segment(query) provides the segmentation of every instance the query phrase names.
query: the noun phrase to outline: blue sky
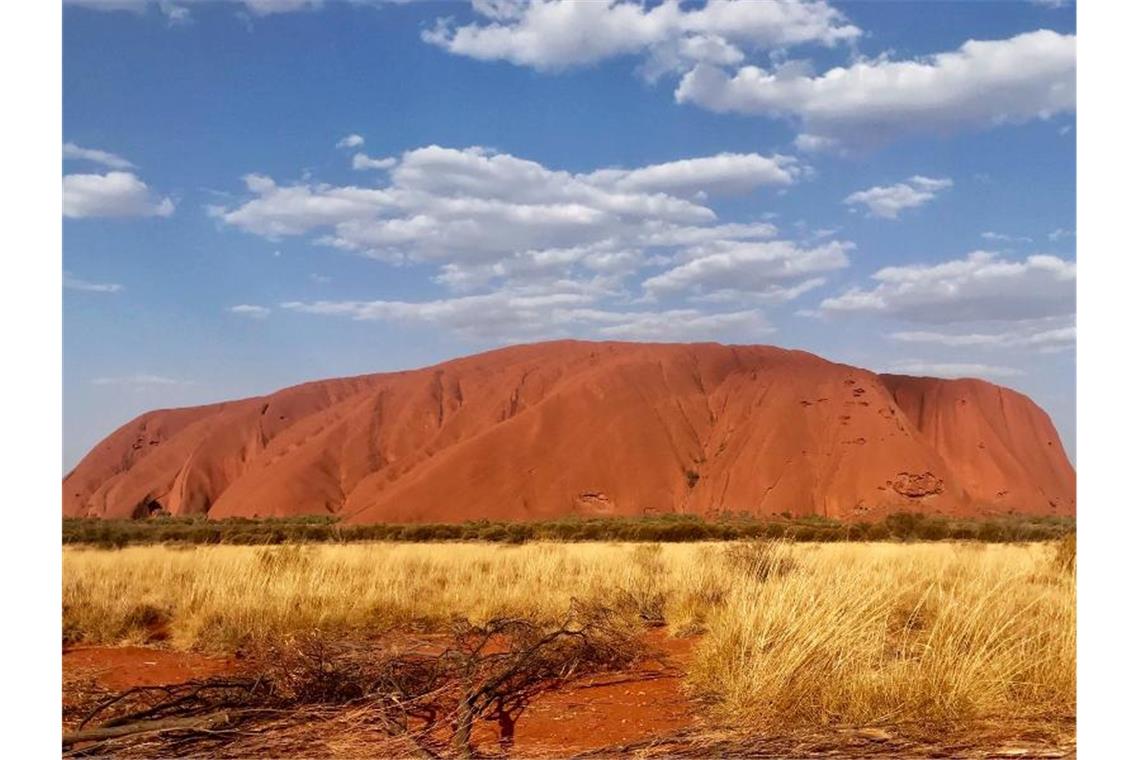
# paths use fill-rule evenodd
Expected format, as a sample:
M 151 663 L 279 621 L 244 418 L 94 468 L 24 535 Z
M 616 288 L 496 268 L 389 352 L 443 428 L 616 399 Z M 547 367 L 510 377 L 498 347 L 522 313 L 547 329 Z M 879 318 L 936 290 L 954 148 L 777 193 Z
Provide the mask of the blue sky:
M 1025 391 L 1050 413 L 1074 457 L 1075 98 L 1074 9 L 1048 2 L 563 4 L 238 1 L 67 0 L 64 15 L 64 459 L 69 468 L 100 438 L 141 411 L 262 393 L 309 379 L 414 367 L 516 341 L 561 337 L 773 343 L 882 371 L 982 377 Z

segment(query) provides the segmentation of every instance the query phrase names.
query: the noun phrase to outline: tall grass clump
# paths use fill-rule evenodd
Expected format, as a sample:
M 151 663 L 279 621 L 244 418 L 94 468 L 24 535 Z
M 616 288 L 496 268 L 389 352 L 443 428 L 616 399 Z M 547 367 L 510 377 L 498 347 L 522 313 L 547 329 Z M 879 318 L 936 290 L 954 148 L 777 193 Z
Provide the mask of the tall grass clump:
M 1073 715 L 1075 708 L 1075 590 L 1071 574 L 1058 570 L 1046 545 L 959 548 L 951 545 L 881 545 L 827 545 L 801 554 L 794 570 L 779 578 L 760 579 L 742 574 L 723 605 L 710 616 L 707 638 L 699 646 L 691 675 L 693 688 L 711 703 L 715 717 L 727 725 L 746 726 L 909 724 L 937 725 L 962 720 Z
M 1064 572 L 1075 573 L 1076 565 L 1077 540 L 1075 531 L 1071 531 L 1063 536 L 1056 544 L 1055 549 L 1055 565 Z

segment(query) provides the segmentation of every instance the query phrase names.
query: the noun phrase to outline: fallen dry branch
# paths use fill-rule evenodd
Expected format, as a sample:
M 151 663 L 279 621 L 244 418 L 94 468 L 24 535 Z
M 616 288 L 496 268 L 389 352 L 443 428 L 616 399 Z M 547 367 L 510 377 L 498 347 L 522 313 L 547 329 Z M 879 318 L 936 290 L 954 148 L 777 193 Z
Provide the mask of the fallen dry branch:
M 67 748 L 79 743 L 106 740 L 139 734 L 191 729 L 212 730 L 225 726 L 229 720 L 227 713 L 221 712 L 204 716 L 140 721 L 92 729 L 80 730 L 64 735 L 62 741 L 63 747 Z
M 314 748 L 311 727 L 333 723 L 374 741 L 362 755 L 379 752 L 375 743 L 396 742 L 400 748 L 389 752 L 428 758 L 473 756 L 472 731 L 478 721 L 496 722 L 504 749 L 512 743 L 515 721 L 537 695 L 582 676 L 626 668 L 643 655 L 637 636 L 607 609 L 574 610 L 564 623 L 552 630 L 521 619 L 495 619 L 483 625 L 456 622 L 450 638 L 434 652 L 412 652 L 349 641 L 333 642 L 316 637 L 298 638 L 255 654 L 257 678 L 214 678 L 172 685 L 131 689 L 99 701 L 63 741 L 67 756 L 119 755 L 280 756 L 284 754 L 354 754 L 323 741 L 324 752 Z

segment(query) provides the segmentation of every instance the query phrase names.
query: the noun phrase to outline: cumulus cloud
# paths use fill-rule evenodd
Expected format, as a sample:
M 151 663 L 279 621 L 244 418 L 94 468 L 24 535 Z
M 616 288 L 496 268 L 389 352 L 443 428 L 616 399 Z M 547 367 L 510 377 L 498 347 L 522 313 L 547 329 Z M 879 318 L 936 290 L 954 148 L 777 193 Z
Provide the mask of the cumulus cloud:
M 64 160 L 85 160 L 101 164 L 109 168 L 122 170 L 134 168 L 133 164 L 128 160 L 113 153 L 101 150 L 81 147 L 72 142 L 66 142 L 63 147 L 62 152 Z
M 348 148 L 357 148 L 364 145 L 365 141 L 361 135 L 354 133 L 341 138 L 336 144 L 335 147 L 339 149 Z
M 864 206 L 870 216 L 891 219 L 897 219 L 899 212 L 909 208 L 917 208 L 934 200 L 939 192 L 953 186 L 951 179 L 942 178 L 934 179 L 916 175 L 908 180 L 888 186 L 876 186 L 853 193 L 845 198 L 843 203 L 847 205 L 859 204 Z
M 435 266 L 433 281 L 453 295 L 426 301 L 289 301 L 282 309 L 363 320 L 403 321 L 440 327 L 467 335 L 507 338 L 587 334 L 598 336 L 656 336 L 672 318 L 678 334 L 706 337 L 759 335 L 771 328 L 761 313 L 747 309 L 716 314 L 696 305 L 737 301 L 737 307 L 786 303 L 823 284 L 825 274 L 847 266 L 850 243 L 835 241 L 803 245 L 777 239 L 778 229 L 768 221 L 719 222 L 709 197 L 748 193 L 763 185 L 784 186 L 801 178 L 806 170 L 795 158 L 741 153 L 689 158 L 647 166 L 571 173 L 487 148 L 452 149 L 433 145 L 403 153 L 388 168 L 387 182 L 375 187 L 340 186 L 304 181 L 287 185 L 257 174 L 243 178 L 250 196 L 240 203 L 209 208 L 222 223 L 264 237 L 307 236 L 316 242 L 394 264 Z
M 1024 374 L 1023 370 L 1005 366 L 966 362 L 960 363 L 951 363 L 931 362 L 920 360 L 899 360 L 891 363 L 887 371 L 888 373 L 949 378 L 977 377 L 984 378 L 1004 378 L 1020 376 Z
M 743 60 L 742 48 L 774 49 L 809 43 L 828 45 L 857 38 L 862 32 L 826 2 L 791 0 L 780 2 L 737 3 L 726 0 L 711 0 L 701 7 L 682 6 L 680 0 L 668 0 L 653 7 L 630 1 L 580 2 L 573 0 L 537 0 L 533 3 L 509 0 L 476 0 L 472 8 L 484 21 L 457 26 L 447 17 L 423 33 L 423 39 L 454 54 L 485 61 L 500 60 L 545 71 L 587 65 L 618 56 L 648 56 L 645 71 L 651 78 L 673 67 L 699 62 L 730 66 Z
M 72 174 L 63 176 L 63 215 L 70 218 L 149 216 L 167 217 L 174 212 L 174 204 L 170 198 L 157 199 L 152 194 L 148 186 L 133 173 L 120 171 L 113 171 L 106 174 Z
M 1044 118 L 1075 111 L 1075 37 L 1043 29 L 1002 40 L 969 40 L 956 50 L 910 60 L 866 59 L 845 67 L 836 67 L 818 76 L 787 69 L 766 70 L 755 66 L 744 66 L 731 73 L 716 65 L 701 63 L 685 74 L 675 92 L 676 100 L 716 111 L 789 118 L 799 125 L 806 136 L 801 148 L 845 145 L 871 146 L 893 138 L 915 134 L 946 134 Z
M 1048 255 L 1031 255 L 1021 261 L 1002 259 L 992 252 L 976 251 L 961 259 L 930 265 L 920 264 L 882 268 L 872 276 L 877 285 L 870 288 L 854 288 L 838 296 L 826 299 L 819 306 L 823 314 L 835 315 L 860 313 L 895 317 L 913 322 L 948 323 L 983 321 L 1012 321 L 1074 314 L 1076 263 Z
M 739 154 L 685 160 L 632 169 L 608 169 L 582 174 L 554 170 L 532 161 L 478 147 L 451 149 L 433 145 L 404 153 L 390 168 L 390 184 L 371 188 L 304 183 L 282 186 L 266 176 L 250 175 L 244 179 L 253 198 L 233 208 L 213 207 L 210 212 L 229 225 L 270 238 L 323 231 L 322 242 L 384 260 L 445 261 L 461 257 L 466 264 L 481 264 L 542 250 L 585 250 L 584 246 L 607 244 L 610 254 L 620 250 L 697 244 L 708 239 L 770 236 L 775 229 L 768 223 L 715 224 L 717 214 L 699 199 L 709 194 L 744 193 L 760 185 L 793 181 L 802 169 L 791 159 Z
M 271 312 L 270 308 L 258 305 L 244 304 L 229 307 L 228 311 L 234 314 L 245 316 L 257 319 L 262 319 L 267 317 Z
M 124 288 L 121 284 L 115 283 L 104 283 L 91 281 L 80 278 L 65 270 L 63 277 L 63 288 L 72 290 L 97 293 L 116 293 L 121 292 Z

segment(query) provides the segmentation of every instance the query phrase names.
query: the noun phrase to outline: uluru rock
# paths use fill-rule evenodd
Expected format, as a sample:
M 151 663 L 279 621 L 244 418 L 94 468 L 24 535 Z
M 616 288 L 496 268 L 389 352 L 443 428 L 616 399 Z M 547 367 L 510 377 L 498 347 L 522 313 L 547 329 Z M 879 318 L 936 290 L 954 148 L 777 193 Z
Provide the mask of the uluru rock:
M 1048 416 L 1025 395 L 982 381 L 882 375 L 779 347 L 559 341 L 504 348 L 422 369 L 308 383 L 261 397 L 191 408 L 148 412 L 120 428 L 96 446 L 63 481 L 64 516 L 140 517 L 157 510 L 219 518 L 333 514 L 352 522 L 530 520 L 568 516 L 745 513 L 761 517 L 785 513 L 869 521 L 900 510 L 969 517 L 995 514 L 1074 515 L 1075 473 Z

